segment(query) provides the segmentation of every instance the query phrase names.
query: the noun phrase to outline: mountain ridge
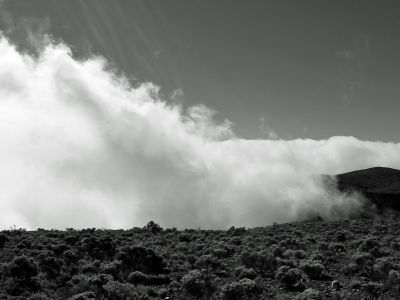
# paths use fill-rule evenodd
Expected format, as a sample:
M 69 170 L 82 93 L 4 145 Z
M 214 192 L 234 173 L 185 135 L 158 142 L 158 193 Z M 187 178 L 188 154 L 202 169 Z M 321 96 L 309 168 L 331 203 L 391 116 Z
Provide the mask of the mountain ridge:
M 400 211 L 400 170 L 386 167 L 372 167 L 365 169 L 357 170 L 336 175 L 337 188 L 342 192 L 357 192 L 363 195 L 380 210 L 389 209 L 394 209 Z

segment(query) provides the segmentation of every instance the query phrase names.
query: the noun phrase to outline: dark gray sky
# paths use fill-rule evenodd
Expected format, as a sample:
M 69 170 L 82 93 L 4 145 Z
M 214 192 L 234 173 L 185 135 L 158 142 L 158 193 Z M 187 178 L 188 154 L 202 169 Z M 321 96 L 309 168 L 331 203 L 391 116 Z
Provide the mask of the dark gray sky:
M 400 80 L 400 1 L 380 1 L 272 0 L 268 1 L 204 0 L 88 0 L 84 1 L 70 0 L 3 1 L 0 25 L 3 30 L 10 30 L 10 23 L 17 27 L 9 34 L 20 42 L 26 37 L 26 26 L 34 31 L 45 31 L 69 44 L 78 56 L 86 56 L 90 53 L 100 54 L 108 58 L 114 65 L 139 81 L 151 81 L 161 86 L 164 94 L 169 96 L 176 88 L 184 91 L 184 105 L 204 104 L 219 111 L 218 118 L 227 118 L 233 122 L 235 132 L 243 138 L 265 138 L 266 134 L 260 127 L 260 118 L 283 139 L 298 138 L 319 139 L 337 135 L 350 135 L 363 139 L 399 142 Z

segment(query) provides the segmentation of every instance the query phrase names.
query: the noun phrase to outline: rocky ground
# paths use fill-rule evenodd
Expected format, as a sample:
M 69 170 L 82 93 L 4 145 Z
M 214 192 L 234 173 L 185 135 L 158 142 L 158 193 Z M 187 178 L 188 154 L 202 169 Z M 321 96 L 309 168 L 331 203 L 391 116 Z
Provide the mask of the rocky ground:
M 0 233 L 0 258 L 1 266 L 0 299 L 249 299 L 400 299 L 400 216 L 392 214 L 330 222 L 319 219 L 250 229 L 233 227 L 224 231 L 163 229 L 151 221 L 145 228 L 134 228 L 130 230 L 104 230 L 88 229 L 79 231 L 71 229 L 63 231 L 48 230 L 27 231 L 19 229 L 6 230 Z

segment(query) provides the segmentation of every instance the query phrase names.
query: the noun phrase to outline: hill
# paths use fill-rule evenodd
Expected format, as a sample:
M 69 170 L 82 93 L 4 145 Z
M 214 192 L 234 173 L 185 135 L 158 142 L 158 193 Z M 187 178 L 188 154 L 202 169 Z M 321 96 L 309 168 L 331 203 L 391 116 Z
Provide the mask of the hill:
M 343 192 L 356 191 L 361 193 L 380 209 L 391 209 L 400 210 L 400 170 L 390 168 L 378 167 L 377 167 L 354 171 L 337 175 L 336 176 L 338 189 Z

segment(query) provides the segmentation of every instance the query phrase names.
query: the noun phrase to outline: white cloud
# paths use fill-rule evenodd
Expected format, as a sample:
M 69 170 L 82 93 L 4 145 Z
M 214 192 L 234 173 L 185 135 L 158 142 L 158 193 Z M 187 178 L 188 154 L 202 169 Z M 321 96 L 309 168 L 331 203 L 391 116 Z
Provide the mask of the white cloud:
M 362 141 L 352 137 L 333 137 L 326 140 L 246 140 L 235 137 L 228 121 L 217 124 L 213 119 L 214 111 L 202 105 L 190 108 L 185 112 L 178 106 L 169 104 L 158 97 L 158 88 L 148 82 L 134 88 L 125 79 L 106 70 L 104 59 L 97 57 L 80 61 L 72 57 L 67 46 L 49 44 L 37 58 L 20 52 L 3 37 L 0 45 L 0 227 L 21 226 L 30 228 L 43 227 L 127 227 L 145 224 L 150 218 L 165 226 L 216 228 L 231 226 L 256 226 L 297 219 L 313 211 L 326 216 L 348 213 L 357 207 L 357 199 L 329 193 L 314 179 L 313 174 L 335 173 L 377 165 L 400 167 L 400 144 Z

